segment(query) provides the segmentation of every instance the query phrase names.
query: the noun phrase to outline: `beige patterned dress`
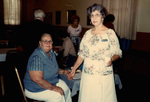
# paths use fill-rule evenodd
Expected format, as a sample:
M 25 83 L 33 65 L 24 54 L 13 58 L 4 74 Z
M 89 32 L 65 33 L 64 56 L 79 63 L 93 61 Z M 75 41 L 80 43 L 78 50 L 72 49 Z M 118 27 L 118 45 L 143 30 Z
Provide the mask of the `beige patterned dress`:
M 80 91 L 79 98 L 78 102 L 117 102 L 115 88 L 112 66 L 106 67 L 106 64 L 113 55 L 116 54 L 120 56 L 121 58 L 122 52 L 119 45 L 118 39 L 115 33 L 112 29 L 110 29 L 103 34 L 99 35 L 92 35 L 91 32 L 92 28 L 85 33 L 80 45 L 80 49 L 78 53 L 78 55 L 84 59 L 84 63 L 83 67 L 81 80 L 80 85 Z

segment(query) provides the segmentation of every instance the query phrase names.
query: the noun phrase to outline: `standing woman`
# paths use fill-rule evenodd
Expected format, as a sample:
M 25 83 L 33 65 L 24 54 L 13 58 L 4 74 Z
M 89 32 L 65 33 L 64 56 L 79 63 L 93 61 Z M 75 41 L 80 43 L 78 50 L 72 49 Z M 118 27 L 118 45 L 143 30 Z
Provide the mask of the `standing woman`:
M 80 19 L 80 17 L 76 15 L 75 15 L 71 17 L 71 20 L 72 24 L 68 26 L 67 31 L 70 35 L 70 37 L 74 45 L 75 45 L 76 51 L 78 51 L 78 46 L 79 46 L 81 41 L 80 34 L 82 32 L 82 28 L 80 24 L 79 25 Z
M 78 102 L 117 102 L 115 88 L 113 73 L 112 62 L 116 60 L 122 56 L 122 52 L 120 49 L 119 43 L 115 33 L 112 29 L 109 29 L 103 25 L 103 21 L 105 16 L 106 16 L 106 11 L 104 7 L 102 5 L 98 4 L 93 4 L 93 5 L 89 7 L 87 13 L 91 20 L 91 22 L 94 26 L 95 27 L 89 30 L 85 33 L 80 45 L 80 48 L 78 54 L 78 58 L 69 75 L 69 79 L 73 78 L 74 75 L 76 70 L 83 61 L 84 61 L 81 80 L 80 85 L 80 91 L 79 98 Z

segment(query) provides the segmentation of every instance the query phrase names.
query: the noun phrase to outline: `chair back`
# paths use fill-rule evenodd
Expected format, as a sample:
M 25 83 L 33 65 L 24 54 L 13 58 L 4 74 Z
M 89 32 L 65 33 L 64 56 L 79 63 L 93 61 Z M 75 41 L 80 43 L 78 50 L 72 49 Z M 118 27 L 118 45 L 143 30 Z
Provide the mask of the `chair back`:
M 7 52 L 6 56 L 5 67 L 2 68 L 4 73 L 3 72 L 4 79 L 5 97 L 12 97 L 13 102 L 14 101 L 17 101 L 22 100 L 23 97 L 21 93 L 20 95 L 21 91 L 21 89 L 17 87 L 20 87 L 19 83 L 18 85 L 18 80 L 16 76 L 14 68 L 15 68 L 15 66 L 17 67 L 21 76 L 20 75 L 21 79 L 23 79 L 26 68 L 23 68 L 22 65 L 22 53 L 20 51 L 16 50 L 11 50 Z
M 9 50 L 6 55 L 6 59 L 7 69 L 8 67 L 10 71 L 10 67 L 12 71 L 13 70 L 15 66 L 20 69 L 20 67 L 23 71 L 22 67 L 23 69 L 24 64 L 23 57 L 23 53 L 19 50 Z M 27 68 L 24 68 L 24 72 L 25 70 Z

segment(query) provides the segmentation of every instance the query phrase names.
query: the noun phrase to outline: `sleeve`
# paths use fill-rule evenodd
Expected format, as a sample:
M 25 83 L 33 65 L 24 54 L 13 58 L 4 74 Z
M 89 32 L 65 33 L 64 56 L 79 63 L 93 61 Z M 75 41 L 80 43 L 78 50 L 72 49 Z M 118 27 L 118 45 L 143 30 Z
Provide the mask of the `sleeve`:
M 43 66 L 42 59 L 38 56 L 34 56 L 29 60 L 28 64 L 27 68 L 28 66 L 28 71 L 43 71 Z
M 70 26 L 68 26 L 67 31 L 67 33 L 71 34 L 70 33 Z
M 63 52 L 63 57 L 65 57 L 69 54 L 70 46 L 70 44 L 73 42 L 65 41 L 63 44 L 64 54 Z
M 78 53 L 78 55 L 84 59 L 86 55 L 87 57 L 89 53 L 88 52 L 88 48 L 84 45 L 86 44 L 84 44 L 87 39 L 87 32 L 86 32 L 83 37 L 81 41 L 80 46 Z
M 108 35 L 110 44 L 110 52 L 111 56 L 110 54 L 111 57 L 116 54 L 116 55 L 120 55 L 118 56 L 122 57 L 122 52 L 120 48 L 119 41 L 117 37 L 115 32 L 112 30 L 111 30 Z
M 80 24 L 80 32 L 78 33 L 81 33 L 82 32 L 82 28 Z
M 78 30 L 77 34 L 79 37 L 82 31 L 82 28 L 80 24 L 79 27 L 79 32 Z

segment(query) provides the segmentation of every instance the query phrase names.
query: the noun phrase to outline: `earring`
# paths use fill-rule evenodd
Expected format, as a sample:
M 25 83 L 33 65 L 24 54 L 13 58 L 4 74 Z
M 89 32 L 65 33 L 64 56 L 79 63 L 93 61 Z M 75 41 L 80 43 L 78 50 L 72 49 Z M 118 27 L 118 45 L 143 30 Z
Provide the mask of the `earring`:
M 92 22 L 90 21 L 91 26 L 92 24 Z

